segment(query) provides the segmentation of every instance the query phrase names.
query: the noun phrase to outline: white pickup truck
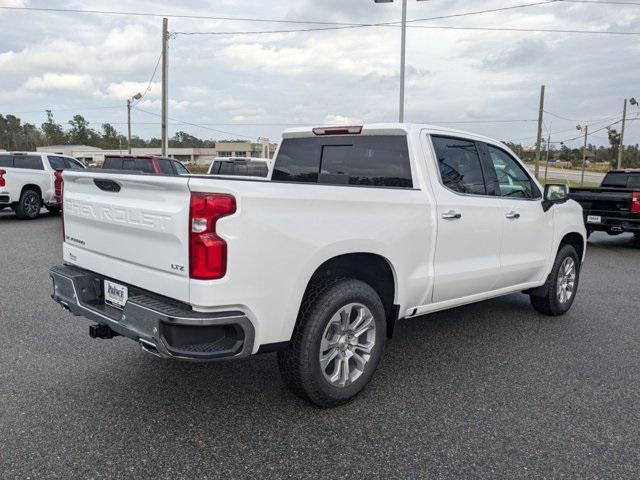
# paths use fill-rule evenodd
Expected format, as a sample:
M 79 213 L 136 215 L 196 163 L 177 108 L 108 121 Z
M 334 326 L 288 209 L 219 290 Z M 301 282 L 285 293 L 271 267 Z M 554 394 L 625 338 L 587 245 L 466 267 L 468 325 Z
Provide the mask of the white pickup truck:
M 47 154 L 31 152 L 1 152 L 0 157 L 0 210 L 9 207 L 13 208 L 18 218 L 30 220 L 38 217 L 42 207 L 46 207 L 49 211 L 55 213 L 59 212 L 59 199 L 56 195 L 56 187 L 59 193 L 62 178 L 59 172 L 68 169 L 85 169 L 84 165 L 74 158 L 56 154 Z
M 516 292 L 530 294 L 533 308 L 547 315 L 567 313 L 576 295 L 586 238 L 580 205 L 568 199 L 565 185 L 548 185 L 544 190 L 504 144 L 482 136 L 425 125 L 377 124 L 364 126 L 290 129 L 285 132 L 268 182 L 197 175 L 182 177 L 103 172 L 95 170 L 65 172 L 63 265 L 50 269 L 54 287 L 52 298 L 75 314 L 91 318 L 90 336 L 108 339 L 119 334 L 139 342 L 144 349 L 159 356 L 193 360 L 237 358 L 263 352 L 278 351 L 278 363 L 287 385 L 298 395 L 320 406 L 334 406 L 351 400 L 371 379 L 396 321 Z

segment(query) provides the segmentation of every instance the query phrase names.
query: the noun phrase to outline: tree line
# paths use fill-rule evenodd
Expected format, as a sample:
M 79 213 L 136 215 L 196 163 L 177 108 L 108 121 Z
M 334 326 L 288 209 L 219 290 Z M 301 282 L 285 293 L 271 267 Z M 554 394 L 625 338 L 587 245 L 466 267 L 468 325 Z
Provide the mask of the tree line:
M 10 114 L 6 115 L 0 114 L 0 149 L 12 151 L 33 151 L 39 146 L 68 144 L 93 146 L 107 149 L 122 149 L 127 147 L 127 136 L 120 134 L 110 123 L 103 123 L 99 131 L 91 128 L 90 124 L 82 115 L 76 114 L 67 123 L 67 128 L 55 121 L 52 110 L 46 110 L 46 121 L 39 126 L 27 122 L 23 123 L 20 118 Z M 591 162 L 606 162 L 613 166 L 617 165 L 618 151 L 620 147 L 620 133 L 611 127 L 608 131 L 609 146 L 589 144 L 587 148 L 587 159 Z M 571 148 L 564 144 L 558 145 L 552 142 L 549 154 L 550 159 L 569 162 L 576 167 L 582 164 L 583 153 L 582 148 Z M 200 138 L 179 130 L 169 141 L 169 147 L 204 148 L 215 147 L 216 140 Z M 623 168 L 640 168 L 640 153 L 639 144 L 625 146 L 623 153 Z M 504 142 L 525 161 L 534 161 L 535 152 L 521 144 L 510 142 Z M 161 139 L 157 138 L 143 139 L 137 136 L 132 136 L 132 147 L 161 147 Z M 543 159 L 547 153 L 543 151 Z M 543 150 L 547 147 L 543 145 Z
M 34 151 L 38 146 L 57 145 L 84 145 L 98 147 L 106 149 L 127 149 L 127 139 L 125 135 L 119 133 L 114 126 L 109 123 L 103 123 L 100 130 L 93 129 L 89 123 L 82 115 L 76 114 L 67 123 L 66 128 L 55 120 L 51 110 L 46 110 L 46 121 L 39 126 L 33 123 L 23 122 L 20 118 L 10 114 L 4 115 L 0 114 L 0 149 L 11 151 Z M 169 147 L 206 148 L 211 148 L 215 147 L 216 140 L 202 139 L 179 130 L 169 141 Z M 153 137 L 149 139 L 144 139 L 137 136 L 132 136 L 131 143 L 133 147 L 161 147 L 161 139 Z M 243 141 L 241 140 L 225 140 L 229 141 Z

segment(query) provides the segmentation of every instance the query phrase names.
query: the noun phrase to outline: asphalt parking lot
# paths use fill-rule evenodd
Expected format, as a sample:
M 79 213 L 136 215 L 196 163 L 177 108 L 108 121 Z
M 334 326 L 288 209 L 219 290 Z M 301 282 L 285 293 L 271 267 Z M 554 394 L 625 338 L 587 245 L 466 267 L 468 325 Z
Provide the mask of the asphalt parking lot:
M 127 339 L 93 340 L 88 335 L 88 321 L 72 317 L 50 300 L 49 266 L 60 262 L 60 219 L 46 215 L 37 221 L 20 222 L 9 212 L 1 212 L 0 223 L 0 478 L 202 478 L 640 478 L 640 246 L 629 236 L 592 235 L 577 300 L 567 316 L 552 319 L 535 314 L 525 295 L 514 295 L 400 323 L 371 385 L 351 405 L 323 411 L 291 395 L 280 380 L 274 353 L 234 362 L 194 364 L 156 359 Z

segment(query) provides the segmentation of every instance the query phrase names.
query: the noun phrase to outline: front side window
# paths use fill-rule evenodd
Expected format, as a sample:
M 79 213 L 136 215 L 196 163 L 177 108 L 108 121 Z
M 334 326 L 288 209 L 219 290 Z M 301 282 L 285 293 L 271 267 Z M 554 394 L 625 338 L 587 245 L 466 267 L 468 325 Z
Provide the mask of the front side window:
M 174 167 L 179 175 L 188 175 L 190 174 L 189 170 L 181 163 L 177 161 L 173 162 Z
M 50 165 L 53 170 L 61 170 L 65 169 L 65 163 L 64 158 L 56 156 L 48 156 L 48 160 Z
M 480 157 L 475 142 L 470 140 L 449 137 L 431 136 L 442 180 L 444 186 L 458 193 L 485 195 L 486 191 Z
M 272 180 L 282 181 L 308 182 L 338 185 L 376 186 L 410 188 L 413 186 L 406 136 L 372 135 L 373 136 L 318 137 L 285 139 L 275 162 Z
M 499 187 L 498 196 L 531 199 L 539 196 L 538 190 L 530 177 L 518 163 L 508 154 L 504 151 L 492 145 L 487 145 L 489 155 L 497 176 Z
M 81 170 L 85 168 L 80 162 L 74 159 L 69 158 L 65 158 L 65 164 L 66 168 L 73 170 Z

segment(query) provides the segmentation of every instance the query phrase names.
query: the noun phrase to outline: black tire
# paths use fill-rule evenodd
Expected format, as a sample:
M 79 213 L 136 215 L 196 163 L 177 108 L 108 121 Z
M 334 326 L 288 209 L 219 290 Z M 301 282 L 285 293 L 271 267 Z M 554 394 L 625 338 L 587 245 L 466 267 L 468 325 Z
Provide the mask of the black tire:
M 278 363 L 283 379 L 291 391 L 300 397 L 320 407 L 332 407 L 347 403 L 353 399 L 369 382 L 379 364 L 386 341 L 386 324 L 385 311 L 379 296 L 373 288 L 362 281 L 351 279 L 333 279 L 316 285 L 306 296 L 301 307 L 297 325 L 288 348 L 278 353 Z M 337 349 L 338 355 L 322 369 L 320 359 L 322 340 L 327 332 L 332 333 L 331 329 L 338 328 L 339 324 L 330 320 L 342 310 L 353 304 L 365 307 L 373 317 L 372 322 L 375 326 L 375 331 L 364 335 L 368 335 L 375 340 L 367 361 L 361 369 L 354 368 L 354 372 L 361 372 L 356 379 L 347 381 L 345 385 L 338 386 L 325 377 L 330 366 L 336 367 L 342 379 L 341 361 L 342 355 L 348 354 L 339 348 L 352 349 L 339 333 L 335 333 L 343 341 L 341 347 L 339 341 L 332 350 Z M 352 357 L 346 359 L 348 370 L 350 364 L 355 366 L 358 362 Z M 362 335 L 352 341 L 360 343 Z
M 571 307 L 575 299 L 578 290 L 580 274 L 580 263 L 581 261 L 575 248 L 570 245 L 563 245 L 558 252 L 551 272 L 544 287 L 545 294 L 542 296 L 530 295 L 531 304 L 536 311 L 545 315 L 554 316 L 564 315 Z M 564 301 L 561 300 L 559 292 L 559 283 L 562 282 L 561 275 L 561 269 L 568 259 L 572 259 L 574 264 L 575 272 L 575 278 L 571 296 Z
M 16 215 L 19 219 L 28 220 L 32 220 L 38 218 L 40 214 L 40 210 L 42 206 L 42 200 L 38 192 L 34 190 L 26 189 L 21 193 L 20 198 L 15 208 Z
M 46 206 L 46 208 L 51 214 L 56 215 L 60 214 L 61 210 L 59 206 Z

